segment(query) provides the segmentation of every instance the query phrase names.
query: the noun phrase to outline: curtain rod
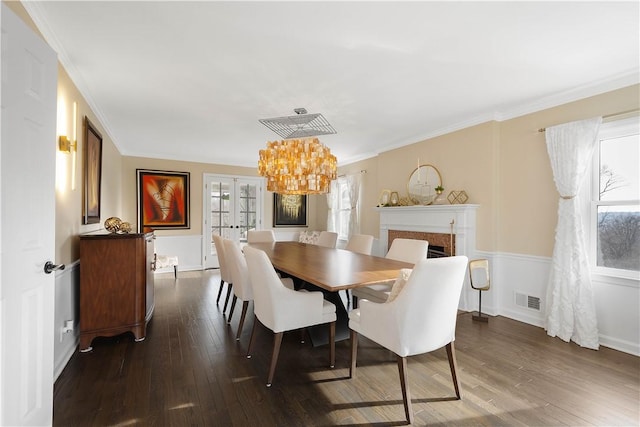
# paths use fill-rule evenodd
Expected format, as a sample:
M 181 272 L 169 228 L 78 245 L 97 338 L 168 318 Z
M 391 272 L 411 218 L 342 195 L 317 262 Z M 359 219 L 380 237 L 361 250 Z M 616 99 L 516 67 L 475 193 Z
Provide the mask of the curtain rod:
M 629 114 L 633 113 L 637 113 L 640 112 L 640 109 L 631 109 L 633 110 L 629 110 L 617 113 L 601 116 L 604 118 L 602 119 L 607 119 L 620 116 Z M 537 131 L 541 133 L 546 131 L 546 128 L 541 128 Z

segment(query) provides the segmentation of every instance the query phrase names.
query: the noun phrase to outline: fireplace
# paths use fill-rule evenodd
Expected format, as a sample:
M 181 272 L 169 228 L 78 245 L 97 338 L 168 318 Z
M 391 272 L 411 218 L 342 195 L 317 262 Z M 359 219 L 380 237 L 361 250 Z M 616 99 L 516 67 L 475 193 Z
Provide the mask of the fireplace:
M 380 232 L 376 255 L 383 256 L 387 253 L 391 241 L 396 238 L 409 238 L 429 241 L 429 249 L 441 249 L 439 255 L 433 250 L 430 256 L 441 255 L 447 256 L 456 255 L 464 255 L 471 259 L 476 258 L 476 213 L 479 205 L 463 204 L 455 205 L 411 206 L 374 208 L 380 215 Z M 468 310 L 470 306 L 466 301 L 472 301 L 477 297 L 469 285 L 467 277 L 464 285 L 459 306 L 460 310 Z
M 429 242 L 429 247 L 428 258 L 432 258 L 450 256 L 455 252 L 455 234 L 449 233 L 437 233 L 418 231 L 396 230 L 388 230 L 388 249 L 391 245 L 393 240 L 397 238 L 413 239 L 420 240 L 425 240 Z
M 471 259 L 475 256 L 476 222 L 476 212 L 479 205 L 465 204 L 451 205 L 411 206 L 375 208 L 380 214 L 380 227 L 378 255 L 384 256 L 394 238 L 406 238 L 424 240 L 428 241 L 430 248 L 434 249 L 432 256 L 441 255 L 465 255 Z

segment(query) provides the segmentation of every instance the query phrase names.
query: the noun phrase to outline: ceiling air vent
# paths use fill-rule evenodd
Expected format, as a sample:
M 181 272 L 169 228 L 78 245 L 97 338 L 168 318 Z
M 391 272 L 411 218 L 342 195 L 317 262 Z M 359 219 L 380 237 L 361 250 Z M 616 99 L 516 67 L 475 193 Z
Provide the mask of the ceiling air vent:
M 540 309 L 540 298 L 538 297 L 528 295 L 521 293 L 516 293 L 516 305 L 520 306 L 539 311 Z

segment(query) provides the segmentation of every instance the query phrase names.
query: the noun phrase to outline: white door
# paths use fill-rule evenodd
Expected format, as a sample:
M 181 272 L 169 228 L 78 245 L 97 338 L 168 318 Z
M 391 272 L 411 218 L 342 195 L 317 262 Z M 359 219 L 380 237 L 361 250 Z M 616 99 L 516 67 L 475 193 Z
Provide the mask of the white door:
M 48 425 L 52 424 L 53 380 L 54 294 L 54 274 L 44 274 L 45 261 L 53 261 L 55 250 L 55 176 L 57 61 L 56 55 L 42 39 L 38 37 L 2 2 L 1 23 L 1 134 L 0 169 L 0 425 Z
M 262 218 L 263 178 L 225 176 L 204 174 L 203 227 L 205 231 L 203 252 L 204 256 L 203 265 L 207 268 L 215 268 L 219 266 L 212 235 L 220 235 L 225 238 L 237 241 L 246 241 L 247 231 L 251 229 L 260 229 L 262 225 Z

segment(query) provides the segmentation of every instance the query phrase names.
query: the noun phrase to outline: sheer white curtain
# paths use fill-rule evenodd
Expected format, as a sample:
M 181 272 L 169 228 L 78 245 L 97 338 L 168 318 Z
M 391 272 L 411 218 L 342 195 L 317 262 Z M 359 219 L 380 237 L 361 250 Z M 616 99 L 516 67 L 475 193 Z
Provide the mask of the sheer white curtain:
M 336 179 L 331 181 L 329 194 L 328 192 L 326 196 L 328 208 L 327 225 L 327 231 L 336 232 L 338 231 L 337 227 L 339 223 L 339 201 L 340 193 L 339 189 L 338 180 Z
M 581 217 L 581 211 L 577 197 L 597 143 L 597 134 L 603 118 L 599 117 L 546 128 L 546 142 L 556 187 L 560 196 L 558 208 L 558 217 L 555 240 L 546 300 L 546 329 L 549 336 L 557 336 L 565 341 L 572 340 L 581 346 L 598 350 L 599 342 L 596 313 Z
M 359 234 L 360 230 L 359 211 L 359 202 L 361 179 L 361 174 L 354 175 L 350 175 L 346 177 L 348 186 L 350 206 L 349 225 L 349 236 L 355 234 Z
M 327 195 L 328 214 L 327 221 L 327 231 L 338 232 L 341 238 L 347 238 L 354 234 L 358 234 L 360 229 L 359 212 L 359 201 L 361 181 L 361 174 L 353 174 L 355 175 L 342 176 L 331 182 L 330 192 Z M 346 194 L 347 197 L 342 197 Z

